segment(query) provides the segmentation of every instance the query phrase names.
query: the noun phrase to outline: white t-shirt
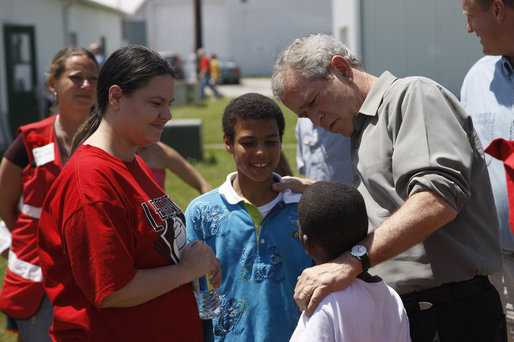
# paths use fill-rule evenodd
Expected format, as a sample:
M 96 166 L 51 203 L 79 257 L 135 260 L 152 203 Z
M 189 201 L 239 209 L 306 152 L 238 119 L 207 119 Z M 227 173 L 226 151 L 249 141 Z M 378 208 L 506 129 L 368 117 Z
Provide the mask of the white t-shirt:
M 283 196 L 283 194 L 279 192 L 275 199 L 268 203 L 262 206 L 256 208 L 260 211 L 260 212 L 263 218 L 268 214 L 270 210 L 282 200 Z
M 348 288 L 330 294 L 323 299 L 310 318 L 306 318 L 304 311 L 289 342 L 307 342 L 319 341 L 328 342 L 343 341 L 347 342 L 362 341 L 407 342 L 411 341 L 410 336 L 408 318 L 402 302 L 397 292 L 382 281 L 375 283 L 366 283 L 357 277 Z

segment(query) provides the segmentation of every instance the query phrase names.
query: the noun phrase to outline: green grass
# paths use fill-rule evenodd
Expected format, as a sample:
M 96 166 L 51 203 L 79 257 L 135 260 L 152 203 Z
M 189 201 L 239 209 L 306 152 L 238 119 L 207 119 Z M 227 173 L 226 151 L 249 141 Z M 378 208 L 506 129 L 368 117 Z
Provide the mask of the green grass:
M 203 150 L 203 160 L 199 162 L 190 159 L 191 163 L 210 184 L 214 189 L 223 183 L 228 173 L 235 171 L 233 157 L 226 152 L 223 147 L 221 123 L 221 118 L 225 107 L 232 98 L 224 98 L 216 101 L 206 100 L 200 104 L 177 107 L 172 106 L 171 111 L 174 119 L 183 118 L 202 118 L 202 141 L 205 146 Z M 191 200 L 200 194 L 167 169 L 166 182 L 166 191 L 169 195 L 184 212 Z M 279 104 L 284 114 L 286 125 L 283 140 L 283 150 L 294 173 L 296 174 L 296 162 L 295 158 L 296 148 L 296 140 L 294 132 L 296 117 L 292 112 L 281 104 Z M 5 332 L 5 315 L 0 312 L 0 342 L 16 342 L 16 335 Z M 6 259 L 0 257 L 0 288 L 2 286 L 7 263 Z

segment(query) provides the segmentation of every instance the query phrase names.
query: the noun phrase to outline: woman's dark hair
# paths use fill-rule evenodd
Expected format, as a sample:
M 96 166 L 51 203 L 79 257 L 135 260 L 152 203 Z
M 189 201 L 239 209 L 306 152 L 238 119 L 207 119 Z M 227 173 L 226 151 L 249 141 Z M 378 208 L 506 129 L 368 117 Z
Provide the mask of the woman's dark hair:
M 156 52 L 143 46 L 134 45 L 121 48 L 112 53 L 103 65 L 100 71 L 97 89 L 97 110 L 90 115 L 75 135 L 72 142 L 72 153 L 83 142 L 96 131 L 107 108 L 109 103 L 109 90 L 112 85 L 119 85 L 124 95 L 129 95 L 136 90 L 145 86 L 153 77 L 161 75 L 168 74 L 175 79 L 176 75 L 171 65 Z
M 256 93 L 247 93 L 232 100 L 225 109 L 222 119 L 222 125 L 223 131 L 230 143 L 232 143 L 234 138 L 234 128 L 238 120 L 250 120 L 255 119 L 259 120 L 266 119 L 275 119 L 278 127 L 280 140 L 282 140 L 285 126 L 285 120 L 282 112 L 280 108 L 274 100 L 266 96 Z

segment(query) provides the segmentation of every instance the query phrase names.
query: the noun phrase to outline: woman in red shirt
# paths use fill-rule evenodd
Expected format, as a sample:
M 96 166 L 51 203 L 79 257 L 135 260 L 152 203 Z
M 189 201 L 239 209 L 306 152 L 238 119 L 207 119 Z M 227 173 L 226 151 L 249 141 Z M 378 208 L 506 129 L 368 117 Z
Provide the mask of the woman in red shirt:
M 221 275 L 219 261 L 209 247 L 200 241 L 186 245 L 186 233 L 183 213 L 155 181 L 150 170 L 136 153 L 137 148 L 157 142 L 167 121 L 171 119 L 169 107 L 174 97 L 174 72 L 171 66 L 156 52 L 140 46 L 129 46 L 116 51 L 107 59 L 100 72 L 98 86 L 98 109 L 88 119 L 74 138 L 72 156 L 47 196 L 43 207 L 38 238 L 40 260 L 46 290 L 54 306 L 54 319 L 50 334 L 55 341 L 203 341 L 202 330 L 197 308 L 190 282 L 210 271 L 214 286 L 219 286 Z

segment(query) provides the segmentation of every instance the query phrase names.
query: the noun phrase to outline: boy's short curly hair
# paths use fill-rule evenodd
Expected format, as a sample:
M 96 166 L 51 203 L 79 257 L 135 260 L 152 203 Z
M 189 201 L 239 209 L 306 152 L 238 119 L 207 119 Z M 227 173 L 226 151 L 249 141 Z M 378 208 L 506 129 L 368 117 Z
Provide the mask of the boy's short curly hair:
M 357 189 L 344 183 L 320 181 L 309 186 L 303 194 L 298 205 L 298 218 L 302 233 L 308 236 L 309 240 L 319 245 L 329 255 L 331 259 L 340 255 L 344 252 L 350 249 L 367 235 L 368 225 L 368 219 L 364 199 Z
M 247 93 L 232 100 L 227 106 L 224 111 L 222 119 L 222 127 L 225 135 L 231 144 L 234 140 L 234 128 L 238 120 L 248 120 L 275 119 L 277 123 L 279 131 L 279 136 L 281 141 L 284 132 L 285 122 L 283 114 L 280 108 L 274 100 L 266 96 L 256 93 Z

